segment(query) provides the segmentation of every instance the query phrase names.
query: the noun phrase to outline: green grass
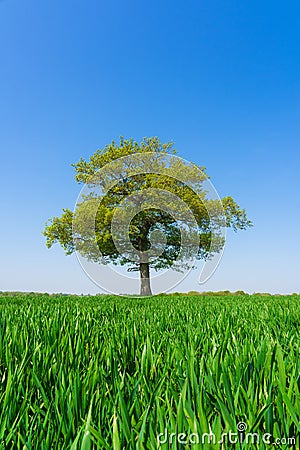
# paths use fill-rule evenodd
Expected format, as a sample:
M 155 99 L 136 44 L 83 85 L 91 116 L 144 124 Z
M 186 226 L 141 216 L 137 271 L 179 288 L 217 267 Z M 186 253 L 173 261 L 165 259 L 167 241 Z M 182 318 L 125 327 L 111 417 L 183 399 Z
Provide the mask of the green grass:
M 300 376 L 299 295 L 277 297 L 253 295 L 195 296 L 166 296 L 147 298 L 123 298 L 110 296 L 88 297 L 22 294 L 11 295 L 1 294 L 0 300 L 0 449 L 106 449 L 168 449 L 275 448 L 266 444 L 215 444 L 183 445 L 178 443 L 157 445 L 157 435 L 167 429 L 169 433 L 204 433 L 212 430 L 219 440 L 222 433 L 230 430 L 235 431 L 238 421 L 246 422 L 248 432 L 269 433 L 275 438 L 297 437 L 297 444 L 276 446 L 278 449 L 299 448 Z

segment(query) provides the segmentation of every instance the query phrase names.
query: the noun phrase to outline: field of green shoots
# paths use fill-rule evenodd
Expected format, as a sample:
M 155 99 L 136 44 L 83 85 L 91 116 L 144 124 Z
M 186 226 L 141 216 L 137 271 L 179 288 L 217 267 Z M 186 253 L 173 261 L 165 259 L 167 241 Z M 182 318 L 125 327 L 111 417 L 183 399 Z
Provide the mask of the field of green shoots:
M 83 449 L 228 449 L 299 448 L 300 380 L 300 348 L 299 329 L 300 319 L 299 296 L 236 295 L 214 296 L 178 295 L 147 298 L 125 298 L 110 296 L 77 296 L 21 294 L 10 295 L 2 293 L 0 299 L 0 449 Z M 276 446 L 262 442 L 258 444 L 218 442 L 224 432 L 236 432 L 240 421 L 247 425 L 247 432 L 270 433 L 273 441 L 284 438 L 286 442 Z M 157 436 L 161 433 L 168 436 L 172 433 L 198 436 L 213 432 L 217 442 L 179 443 L 178 438 L 159 443 Z M 296 443 L 288 443 L 288 439 L 295 437 Z

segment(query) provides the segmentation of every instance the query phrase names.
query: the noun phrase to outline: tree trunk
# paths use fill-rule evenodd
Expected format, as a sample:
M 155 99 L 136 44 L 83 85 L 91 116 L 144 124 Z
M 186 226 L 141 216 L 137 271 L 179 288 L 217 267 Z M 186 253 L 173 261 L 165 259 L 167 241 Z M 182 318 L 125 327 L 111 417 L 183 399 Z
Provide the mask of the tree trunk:
M 140 295 L 144 296 L 148 296 L 152 295 L 152 293 L 150 283 L 150 276 L 149 263 L 140 263 L 140 283 L 141 281 L 140 288 Z

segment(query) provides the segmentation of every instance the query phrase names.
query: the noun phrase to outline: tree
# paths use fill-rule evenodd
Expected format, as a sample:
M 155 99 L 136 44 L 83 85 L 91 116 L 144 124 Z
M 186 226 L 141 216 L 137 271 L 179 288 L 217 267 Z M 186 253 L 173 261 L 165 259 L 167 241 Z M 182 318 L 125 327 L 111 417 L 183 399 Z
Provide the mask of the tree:
M 127 266 L 129 271 L 140 271 L 140 295 L 151 295 L 150 276 L 150 269 L 159 270 L 170 268 L 180 271 L 184 265 L 189 263 L 193 256 L 197 259 L 206 259 L 223 248 L 224 240 L 222 233 L 222 227 L 231 227 L 235 230 L 244 229 L 252 225 L 243 209 L 229 196 L 222 199 L 209 198 L 204 185 L 208 178 L 205 169 L 178 158 L 172 142 L 162 143 L 157 137 L 145 138 L 139 143 L 131 139 L 127 140 L 121 137 L 119 143 L 113 142 L 101 150 L 97 150 L 88 161 L 81 159 L 75 165 L 75 180 L 89 187 L 88 192 L 82 195 L 74 212 L 64 208 L 61 216 L 50 219 L 45 226 L 44 233 L 47 247 L 51 247 L 54 243 L 59 243 L 68 255 L 76 251 L 88 260 L 104 264 L 113 263 Z M 120 203 L 126 206 L 120 209 Z

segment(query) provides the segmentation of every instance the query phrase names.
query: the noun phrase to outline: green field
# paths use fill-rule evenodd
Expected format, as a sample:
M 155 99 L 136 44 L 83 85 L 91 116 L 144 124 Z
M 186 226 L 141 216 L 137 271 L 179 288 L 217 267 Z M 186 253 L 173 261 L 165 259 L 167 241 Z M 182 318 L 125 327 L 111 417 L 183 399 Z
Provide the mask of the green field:
M 0 297 L 0 384 L 0 449 L 167 449 L 275 448 L 267 443 L 254 444 L 244 443 L 179 443 L 177 436 L 171 442 L 158 444 L 158 433 L 184 433 L 188 436 L 212 432 L 219 441 L 223 432 L 237 431 L 237 423 L 244 422 L 247 426 L 247 432 L 270 433 L 273 441 L 278 438 L 296 438 L 296 443 L 283 443 L 274 447 L 280 449 L 299 448 L 300 379 L 299 296 L 236 295 L 214 296 L 179 295 L 144 298 L 125 298 L 109 296 L 77 296 L 21 294 L 10 295 L 3 293 Z

